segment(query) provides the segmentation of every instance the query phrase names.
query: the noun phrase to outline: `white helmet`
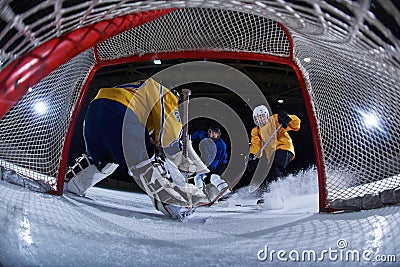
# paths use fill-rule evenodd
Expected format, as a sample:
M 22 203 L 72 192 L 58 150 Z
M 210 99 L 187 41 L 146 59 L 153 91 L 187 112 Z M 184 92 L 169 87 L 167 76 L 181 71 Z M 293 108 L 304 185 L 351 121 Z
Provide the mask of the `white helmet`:
M 253 119 L 255 124 L 260 127 L 264 126 L 267 122 L 269 117 L 269 112 L 266 106 L 262 105 L 258 105 L 260 106 L 255 107 L 253 111 Z

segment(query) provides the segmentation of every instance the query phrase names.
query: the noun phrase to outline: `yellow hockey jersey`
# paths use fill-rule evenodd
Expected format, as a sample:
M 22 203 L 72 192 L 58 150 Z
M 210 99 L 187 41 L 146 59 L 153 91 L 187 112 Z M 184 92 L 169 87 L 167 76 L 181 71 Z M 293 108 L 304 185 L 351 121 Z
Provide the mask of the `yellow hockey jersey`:
M 150 79 L 119 85 L 112 88 L 101 88 L 94 99 L 104 98 L 114 100 L 119 102 L 126 106 L 135 113 L 141 123 L 146 126 L 147 130 L 150 132 L 154 131 L 155 141 L 156 145 L 164 148 L 170 146 L 174 143 L 178 142 L 181 137 L 182 124 L 178 109 L 178 101 L 175 95 L 167 88 L 163 86 L 151 78 Z
M 300 127 L 301 120 L 295 115 L 288 115 L 292 119 L 289 123 L 287 128 L 281 128 L 277 133 L 275 143 L 273 140 L 270 144 L 264 151 L 267 155 L 269 161 L 270 156 L 274 150 L 279 149 L 291 151 L 295 158 L 295 152 L 292 139 L 287 131 L 299 131 Z M 252 129 L 251 134 L 250 153 L 257 154 L 262 147 L 265 141 L 267 141 L 274 131 L 279 127 L 278 116 L 277 114 L 273 114 L 273 122 L 271 119 L 266 125 L 261 128 L 257 126 Z M 275 127 L 271 128 L 270 122 L 275 123 Z

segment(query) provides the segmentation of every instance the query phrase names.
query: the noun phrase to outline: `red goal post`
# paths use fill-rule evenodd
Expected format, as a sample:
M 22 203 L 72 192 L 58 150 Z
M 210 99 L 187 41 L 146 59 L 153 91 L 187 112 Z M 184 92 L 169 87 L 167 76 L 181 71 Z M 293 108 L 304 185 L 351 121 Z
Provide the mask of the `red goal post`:
M 371 17 L 370 12 L 364 11 L 364 28 L 351 23 L 357 8 L 356 4 L 347 6 L 324 3 L 311 5 L 304 1 L 300 4 L 256 1 L 252 4 L 223 1 L 219 10 L 209 6 L 180 6 L 180 2 L 172 1 L 159 10 L 157 4 L 145 3 L 135 6 L 137 12 L 130 13 L 124 5 L 102 9 L 94 3 L 87 3 L 89 9 L 85 13 L 89 19 L 62 33 L 56 31 L 44 39 L 35 47 L 26 45 L 24 49 L 8 42 L 4 44 L 1 51 L 3 65 L 0 74 L 1 91 L 0 122 L 0 165 L 6 170 L 12 170 L 25 177 L 35 180 L 44 180 L 53 185 L 51 192 L 61 194 L 69 148 L 75 121 L 88 86 L 96 71 L 102 67 L 136 61 L 183 58 L 196 59 L 216 59 L 229 58 L 280 63 L 291 66 L 295 71 L 301 86 L 312 130 L 318 170 L 320 205 L 320 211 L 347 208 L 367 208 L 385 205 L 382 195 L 393 195 L 390 201 L 396 198 L 400 184 L 399 131 L 383 116 L 378 129 L 361 126 L 363 117 L 368 118 L 367 106 L 376 114 L 390 114 L 390 122 L 399 124 L 400 117 L 396 103 L 399 84 L 399 43 L 376 18 Z M 46 115 L 33 113 L 30 107 L 39 103 L 41 99 L 50 99 L 56 108 Z M 388 103 L 386 107 L 381 107 L 376 99 L 376 92 Z M 161 35 L 166 43 L 160 44 L 156 41 Z M 107 16 L 107 12 L 117 11 L 115 17 Z M 6 26 L 1 33 L 6 37 Z M 20 35 L 30 39 L 21 30 Z M 2 19 L 11 19 L 3 14 Z M 57 12 L 53 18 L 57 22 Z M 354 113 L 347 117 L 350 110 Z

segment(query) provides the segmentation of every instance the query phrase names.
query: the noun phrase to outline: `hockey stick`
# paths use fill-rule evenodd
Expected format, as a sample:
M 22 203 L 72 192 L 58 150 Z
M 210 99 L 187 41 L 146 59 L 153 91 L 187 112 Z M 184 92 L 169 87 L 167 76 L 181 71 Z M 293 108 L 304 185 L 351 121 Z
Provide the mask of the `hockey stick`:
M 183 148 L 182 152 L 184 160 L 185 159 L 187 159 L 188 155 L 187 143 L 188 141 L 188 111 L 189 97 L 191 93 L 191 90 L 189 89 L 182 89 L 183 110 L 183 122 L 182 120 L 183 126 Z
M 264 144 L 260 149 L 254 156 L 254 157 L 249 160 L 256 160 L 262 152 L 266 147 L 272 140 L 276 135 L 278 132 L 282 127 L 282 125 L 279 125 L 279 126 L 275 131 Z
M 182 129 L 182 135 L 183 140 L 182 145 L 182 166 L 187 166 L 187 169 L 181 170 L 182 173 L 186 180 L 187 183 L 188 181 L 189 174 L 188 147 L 188 129 L 189 103 L 189 97 L 191 93 L 191 89 L 182 89 L 183 118 L 182 121 L 183 128 Z
M 183 129 L 182 136 L 183 134 L 182 153 L 182 161 L 183 165 L 189 165 L 188 158 L 188 149 L 187 145 L 188 139 L 188 126 L 189 106 L 188 108 L 189 102 L 189 97 L 191 93 L 191 89 L 182 89 L 183 119 L 182 123 L 183 125 Z M 191 195 L 187 194 L 189 201 L 189 208 L 190 212 L 193 208 L 193 205 Z M 185 178 L 186 182 L 188 182 L 189 172 L 189 166 L 187 170 L 188 171 L 182 171 L 182 173 Z

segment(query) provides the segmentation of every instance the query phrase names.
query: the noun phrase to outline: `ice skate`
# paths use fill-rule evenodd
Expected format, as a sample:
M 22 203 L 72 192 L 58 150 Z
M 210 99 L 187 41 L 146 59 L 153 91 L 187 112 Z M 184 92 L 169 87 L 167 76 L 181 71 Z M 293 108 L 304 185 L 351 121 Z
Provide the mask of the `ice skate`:
M 175 205 L 162 203 L 162 202 L 155 199 L 154 200 L 154 204 L 156 209 L 166 215 L 173 218 L 177 219 L 182 222 L 183 221 L 193 216 L 194 210 L 195 209 L 190 209 L 186 207 L 183 207 Z
M 265 202 L 264 198 L 261 198 L 257 200 L 256 204 L 259 206 L 263 206 L 264 204 L 264 200 Z
M 220 199 L 231 194 L 232 193 L 227 182 L 225 180 L 221 179 L 219 175 L 215 174 L 212 174 L 210 178 L 210 183 L 203 186 L 203 190 L 207 197 L 199 201 L 198 205 L 201 206 L 207 205 L 211 205 L 216 202 Z
M 212 174 L 210 180 L 211 184 L 213 184 L 217 189 L 219 193 L 219 194 L 218 193 L 219 197 L 223 197 L 231 193 L 231 191 L 227 182 L 220 177 L 220 176 L 216 174 Z M 222 192 L 224 193 L 220 194 Z

